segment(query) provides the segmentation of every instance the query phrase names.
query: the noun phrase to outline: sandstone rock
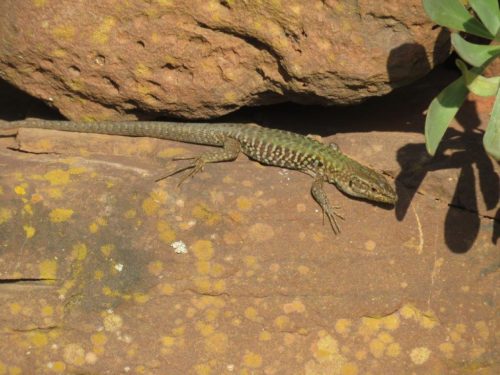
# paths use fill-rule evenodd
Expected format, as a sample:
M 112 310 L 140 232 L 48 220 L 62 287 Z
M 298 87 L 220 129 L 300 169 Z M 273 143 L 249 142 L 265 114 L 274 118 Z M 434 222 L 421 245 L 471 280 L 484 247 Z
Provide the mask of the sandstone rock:
M 153 117 L 160 115 L 184 118 L 210 118 L 228 113 L 240 107 L 290 101 L 309 104 L 351 104 L 371 96 L 382 95 L 423 75 L 448 55 L 449 49 L 446 33 L 434 28 L 423 12 L 420 0 L 363 1 L 312 1 L 308 2 L 272 0 L 251 1 L 159 0 L 118 2 L 114 1 L 86 2 L 39 0 L 31 2 L 4 0 L 0 3 L 0 76 L 34 96 L 51 103 L 70 119 L 123 119 Z

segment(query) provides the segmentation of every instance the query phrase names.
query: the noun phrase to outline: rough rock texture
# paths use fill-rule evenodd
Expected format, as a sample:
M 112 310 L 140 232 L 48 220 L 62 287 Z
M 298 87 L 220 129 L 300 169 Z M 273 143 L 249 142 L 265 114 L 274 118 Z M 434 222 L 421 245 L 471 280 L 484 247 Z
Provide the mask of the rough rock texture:
M 321 126 L 336 120 L 360 131 L 378 126 L 400 128 L 403 123 L 409 131 L 340 133 L 332 137 L 345 152 L 396 177 L 400 201 L 394 211 L 344 197 L 333 188 L 327 190 L 332 200 L 342 206 L 346 216 L 342 234 L 334 237 L 309 193 L 311 179 L 304 174 L 263 166 L 241 157 L 236 162 L 213 165 L 178 189 L 177 177 L 154 184 L 153 180 L 171 166 L 168 159 L 175 155 L 188 155 L 207 148 L 167 141 L 34 130 L 22 130 L 17 139 L 0 137 L 0 373 L 51 374 L 295 374 L 320 375 L 387 374 L 498 374 L 498 286 L 500 219 L 491 219 L 499 210 L 498 168 L 481 149 L 480 131 L 492 102 L 470 100 L 434 160 L 424 157 L 423 135 L 410 131 L 422 126 L 422 92 L 438 91 L 424 83 L 404 93 L 333 113 L 316 109 L 314 118 Z M 280 121 L 304 123 L 313 110 L 277 110 Z M 187 245 L 187 254 L 177 253 L 171 245 L 177 240 Z M 273 124 L 272 114 L 266 113 L 264 122 Z
M 2 77 L 32 95 L 51 103 L 70 119 L 122 119 L 163 115 L 186 118 L 208 118 L 222 115 L 243 106 L 289 101 L 310 104 L 348 104 L 358 102 L 366 97 L 382 95 L 423 75 L 447 56 L 449 49 L 447 34 L 438 28 L 433 30 L 422 9 L 421 0 L 359 1 L 307 1 L 262 0 L 258 1 L 208 0 L 142 0 L 89 2 L 68 0 L 39 0 L 33 1 L 1 0 L 0 5 L 0 73 Z

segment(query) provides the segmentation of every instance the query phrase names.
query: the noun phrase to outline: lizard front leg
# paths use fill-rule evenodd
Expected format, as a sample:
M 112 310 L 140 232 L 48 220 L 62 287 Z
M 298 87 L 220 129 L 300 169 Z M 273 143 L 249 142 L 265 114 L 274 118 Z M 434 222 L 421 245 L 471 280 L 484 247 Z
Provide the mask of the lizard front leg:
M 311 188 L 311 194 L 322 209 L 323 213 L 323 219 L 325 215 L 327 216 L 333 231 L 335 234 L 340 233 L 340 228 L 335 218 L 338 217 L 343 220 L 344 219 L 341 215 L 336 212 L 339 208 L 338 206 L 332 206 L 329 201 L 327 196 L 323 188 L 323 184 L 324 180 L 322 176 L 316 176 Z
M 240 152 L 241 148 L 240 142 L 232 138 L 227 138 L 224 142 L 223 147 L 221 148 L 203 153 L 199 156 L 182 158 L 177 158 L 174 160 L 187 160 L 194 159 L 194 161 L 186 166 L 181 167 L 156 180 L 159 181 L 166 178 L 186 170 L 191 169 L 190 172 L 181 179 L 178 185 L 180 186 L 186 179 L 193 176 L 197 173 L 200 172 L 207 163 L 212 163 L 235 160 Z

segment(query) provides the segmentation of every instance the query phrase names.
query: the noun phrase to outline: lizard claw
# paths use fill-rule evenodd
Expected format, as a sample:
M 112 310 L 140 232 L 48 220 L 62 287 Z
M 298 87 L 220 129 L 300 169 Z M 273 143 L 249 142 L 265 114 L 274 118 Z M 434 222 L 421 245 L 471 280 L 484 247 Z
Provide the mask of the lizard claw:
M 341 207 L 338 206 L 327 206 L 322 209 L 323 215 L 323 226 L 325 221 L 325 216 L 327 216 L 330 224 L 335 234 L 339 234 L 340 232 L 340 227 L 338 223 L 337 222 L 336 217 L 337 217 L 342 220 L 345 220 L 343 216 L 335 211 Z

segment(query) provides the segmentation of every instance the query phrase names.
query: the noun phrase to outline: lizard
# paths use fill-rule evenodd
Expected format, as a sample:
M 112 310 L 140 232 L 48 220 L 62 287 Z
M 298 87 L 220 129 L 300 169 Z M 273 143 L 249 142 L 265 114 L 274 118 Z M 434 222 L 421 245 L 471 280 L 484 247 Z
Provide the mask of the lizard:
M 340 191 L 350 196 L 376 202 L 394 205 L 397 200 L 396 192 L 385 177 L 380 173 L 363 165 L 340 151 L 339 147 L 334 143 L 326 144 L 311 137 L 283 130 L 262 127 L 256 124 L 240 123 L 192 123 L 147 121 L 99 122 L 80 122 L 26 119 L 12 122 L 0 121 L 0 131 L 15 130 L 19 128 L 38 128 L 74 132 L 156 138 L 219 147 L 196 156 L 175 159 L 192 160 L 188 165 L 174 170 L 162 179 L 186 170 L 190 170 L 181 180 L 179 184 L 201 171 L 206 164 L 235 160 L 240 153 L 263 164 L 301 171 L 313 177 L 311 194 L 322 209 L 323 217 L 327 217 L 334 233 L 341 232 L 336 217 L 343 219 L 342 215 L 337 212 L 339 206 L 332 206 L 323 187 L 325 182 L 335 185 Z

